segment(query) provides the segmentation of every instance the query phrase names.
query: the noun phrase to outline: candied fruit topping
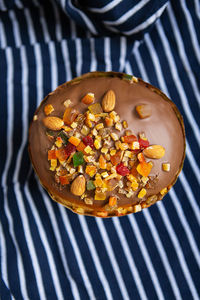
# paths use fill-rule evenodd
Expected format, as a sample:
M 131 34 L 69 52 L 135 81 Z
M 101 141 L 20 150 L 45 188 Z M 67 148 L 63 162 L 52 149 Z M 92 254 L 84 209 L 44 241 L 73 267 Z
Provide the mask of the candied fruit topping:
M 117 173 L 123 176 L 125 176 L 129 174 L 130 173 L 129 169 L 125 166 L 124 165 L 123 163 L 119 163 L 121 164 L 117 165 L 116 169 Z
M 82 140 L 83 142 L 86 146 L 90 146 L 93 150 L 94 146 L 94 142 L 92 138 L 93 137 L 87 136 L 85 138 L 84 136 Z

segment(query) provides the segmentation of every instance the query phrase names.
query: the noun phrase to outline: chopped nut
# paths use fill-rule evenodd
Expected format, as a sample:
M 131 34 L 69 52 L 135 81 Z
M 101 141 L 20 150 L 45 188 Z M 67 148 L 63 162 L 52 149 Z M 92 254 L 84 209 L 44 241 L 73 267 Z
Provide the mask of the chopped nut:
M 142 208 L 140 204 L 135 205 L 133 207 L 133 211 L 134 213 L 138 212 L 142 210 Z
M 140 149 L 140 145 L 139 142 L 132 142 L 130 145 L 130 149 L 133 150 L 135 150 Z
M 70 125 L 72 124 L 78 115 L 80 113 L 77 110 L 71 107 L 70 107 L 66 108 L 66 109 L 63 116 L 63 120 L 65 124 Z
M 36 115 L 34 115 L 33 120 L 34 121 L 38 120 L 38 116 Z
M 71 101 L 72 100 L 68 99 L 63 103 L 66 108 L 68 108 L 70 106 L 71 102 Z
M 140 104 L 142 105 L 137 105 L 136 107 L 136 111 L 139 117 L 142 119 L 146 118 L 151 116 L 151 108 L 149 104 Z
M 108 177 L 110 175 L 106 172 L 102 172 L 104 173 L 101 173 L 101 176 L 104 178 Z
M 91 133 L 92 135 L 97 136 L 98 134 L 97 130 L 94 128 L 91 130 Z
M 102 123 L 100 123 L 95 126 L 96 130 L 100 130 L 100 129 L 104 128 L 104 124 Z
M 130 146 L 126 143 L 120 143 L 119 146 L 120 149 L 123 150 L 127 150 L 129 147 Z
M 110 161 L 110 154 L 106 153 L 105 155 L 105 159 L 108 161 Z
M 93 203 L 93 199 L 88 197 L 84 198 L 84 200 L 85 204 L 90 205 L 94 204 Z
M 107 153 L 109 149 L 104 147 L 102 147 L 101 150 L 102 153 L 106 154 Z
M 131 158 L 133 157 L 133 153 L 132 152 L 127 150 L 127 151 L 124 152 L 124 157 Z
M 119 122 L 118 121 L 115 125 L 115 129 L 117 129 L 119 131 L 123 130 L 122 129 L 122 124 Z
M 161 195 L 165 195 L 167 192 L 167 188 L 165 188 L 167 187 L 163 188 L 160 192 Z
M 119 140 L 119 138 L 117 134 L 116 133 L 112 133 L 110 134 L 112 139 L 115 141 Z
M 78 167 L 78 173 L 82 173 L 83 175 L 84 171 L 83 172 L 83 167 L 84 166 L 80 165 Z
M 147 192 L 146 189 L 142 188 L 138 194 L 138 198 L 140 199 L 144 197 L 145 196 Z
M 81 133 L 86 136 L 89 134 L 90 130 L 87 126 L 83 125 L 82 130 L 81 128 Z
M 95 121 L 95 115 L 91 113 L 88 113 L 87 118 L 87 119 L 91 121 Z
M 74 129 L 77 127 L 78 123 L 74 122 L 71 124 L 71 127 Z
M 163 163 L 162 166 L 163 171 L 169 172 L 170 170 L 170 163 Z

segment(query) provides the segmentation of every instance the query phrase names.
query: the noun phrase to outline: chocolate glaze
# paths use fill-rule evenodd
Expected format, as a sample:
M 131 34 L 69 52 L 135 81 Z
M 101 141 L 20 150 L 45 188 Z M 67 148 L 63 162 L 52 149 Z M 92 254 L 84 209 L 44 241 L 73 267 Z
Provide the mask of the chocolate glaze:
M 30 129 L 29 142 L 29 147 L 31 159 L 35 170 L 42 184 L 54 198 L 59 199 L 64 205 L 66 200 L 66 206 L 70 203 L 80 206 L 87 207 L 82 199 L 71 194 L 69 190 L 69 186 L 61 189 L 55 182 L 54 173 L 49 170 L 49 162 L 47 159 L 47 151 L 51 148 L 52 144 L 48 139 L 46 135 L 46 130 L 42 121 L 45 116 L 43 107 L 47 104 L 52 104 L 54 108 L 54 112 L 50 116 L 58 116 L 62 118 L 65 108 L 63 104 L 66 99 L 70 99 L 72 102 L 71 106 L 73 106 L 81 112 L 86 112 L 87 106 L 80 101 L 85 94 L 91 92 L 95 94 L 95 102 L 101 102 L 103 96 L 107 90 L 112 89 L 116 95 L 116 103 L 115 110 L 120 116 L 121 120 L 126 120 L 132 132 L 136 135 L 140 132 L 145 132 L 146 136 L 151 144 L 158 144 L 163 146 L 166 150 L 164 158 L 158 159 L 151 159 L 153 166 L 150 176 L 158 176 L 158 180 L 152 189 L 147 189 L 147 195 L 141 200 L 144 201 L 148 196 L 158 194 L 163 188 L 168 187 L 174 183 L 182 166 L 185 150 L 184 128 L 183 128 L 181 116 L 173 102 L 172 102 L 163 94 L 159 90 L 140 80 L 136 83 L 129 80 L 120 79 L 119 73 L 110 73 L 115 77 L 98 77 L 96 72 L 93 77 L 85 75 L 78 80 L 71 83 L 66 83 L 60 86 L 45 98 L 36 112 L 38 119 L 32 122 Z M 140 119 L 135 110 L 135 106 L 146 103 L 151 105 L 152 112 L 151 116 L 145 119 Z M 137 197 L 138 192 L 135 192 L 134 197 L 128 198 L 122 194 L 117 194 L 120 198 L 118 206 L 124 206 L 141 202 Z M 169 162 L 171 167 L 170 172 L 164 172 L 162 169 L 162 162 Z M 106 201 L 95 201 L 92 208 L 96 209 L 105 205 Z

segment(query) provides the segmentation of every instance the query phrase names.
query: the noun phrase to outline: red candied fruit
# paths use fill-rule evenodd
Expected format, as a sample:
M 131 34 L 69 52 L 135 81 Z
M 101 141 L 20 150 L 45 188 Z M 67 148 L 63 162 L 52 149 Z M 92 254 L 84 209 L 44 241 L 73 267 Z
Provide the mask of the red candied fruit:
M 59 160 L 63 161 L 67 159 L 71 154 L 72 153 L 76 151 L 76 147 L 70 143 L 69 142 L 66 146 L 57 150 L 56 151 L 56 156 Z
M 73 152 L 77 151 L 76 150 L 76 146 L 72 145 L 74 144 L 68 143 L 65 147 L 66 152 L 69 157 Z
M 93 150 L 94 147 L 94 143 L 92 138 L 93 137 L 87 136 L 82 139 L 83 142 L 86 146 L 90 146 Z
M 138 141 L 140 145 L 140 149 L 141 147 L 143 149 L 148 147 L 149 145 L 149 141 L 147 140 L 139 139 Z
M 129 169 L 125 166 L 124 165 L 123 163 L 119 163 L 121 164 L 117 165 L 116 169 L 117 173 L 123 176 L 125 176 L 129 174 L 130 173 Z

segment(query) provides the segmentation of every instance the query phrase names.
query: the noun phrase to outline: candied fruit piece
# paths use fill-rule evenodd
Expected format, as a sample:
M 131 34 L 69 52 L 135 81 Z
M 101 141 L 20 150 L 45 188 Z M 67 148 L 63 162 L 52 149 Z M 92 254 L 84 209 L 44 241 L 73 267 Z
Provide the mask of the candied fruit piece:
M 48 153 L 48 160 L 55 159 L 57 159 L 56 155 L 56 151 L 54 150 L 49 150 Z
M 88 180 L 90 181 L 87 181 L 87 190 L 90 191 L 95 189 L 96 188 L 92 180 Z
M 103 112 L 102 108 L 100 104 L 101 103 L 97 103 L 93 104 L 88 107 L 89 111 L 93 114 L 98 114 Z
M 94 94 L 92 93 L 88 93 L 82 98 L 81 102 L 87 105 L 93 103 L 94 99 Z
M 141 175 L 147 177 L 150 173 L 152 168 L 152 164 L 151 163 L 143 162 L 144 163 L 139 163 L 136 169 L 137 169 L 137 172 Z
M 117 153 L 110 157 L 111 162 L 114 166 L 118 165 L 121 161 L 121 157 L 122 151 L 118 151 Z
M 93 137 L 87 136 L 85 138 L 84 136 L 82 140 L 85 146 L 90 146 L 93 150 L 94 146 L 94 142 L 92 138 Z
M 86 147 L 86 145 L 82 142 L 81 141 L 77 147 L 77 151 L 81 151 L 84 152 L 84 150 Z
M 140 148 L 143 149 L 148 147 L 149 146 L 149 142 L 150 141 L 146 140 L 140 138 L 138 141 L 140 145 Z
M 75 146 L 78 146 L 81 141 L 79 138 L 72 136 L 69 138 L 69 142 Z
M 134 135 L 128 135 L 130 136 L 125 136 L 123 137 L 123 141 L 126 143 L 131 143 L 137 141 L 137 137 Z
M 83 153 L 81 152 L 76 152 L 73 156 L 73 163 L 74 167 L 76 167 L 83 164 L 84 162 Z
M 66 109 L 64 113 L 63 118 L 64 123 L 68 125 L 72 124 L 78 115 L 80 113 L 77 110 L 71 107 L 70 107 L 66 108 Z
M 111 206 L 115 206 L 117 203 L 117 198 L 113 196 L 112 195 L 109 199 L 109 205 Z
M 53 106 L 51 104 L 47 104 L 44 108 L 45 115 L 47 115 L 51 114 L 54 110 Z
M 64 132 L 62 131 L 61 131 L 58 136 L 59 137 L 61 138 L 64 144 L 67 144 L 68 140 L 68 138 Z
M 59 176 L 59 180 L 61 184 L 61 185 L 65 185 L 69 184 L 69 181 L 67 176 L 65 175 L 63 176 Z
M 140 163 L 142 163 L 146 162 L 145 158 L 143 154 L 144 153 L 139 153 L 137 157 Z
M 116 169 L 117 173 L 123 176 L 125 176 L 129 174 L 130 173 L 129 169 L 125 166 L 124 165 L 123 163 L 119 163 L 121 164 L 117 165 Z
M 99 165 L 101 169 L 106 169 L 107 164 L 106 163 L 106 159 L 102 156 L 104 155 L 100 155 L 99 160 Z
M 137 105 L 136 107 L 136 111 L 139 117 L 139 118 L 143 119 L 151 116 L 152 111 L 151 110 L 151 106 L 147 104 L 140 104 L 142 105 Z
M 92 177 L 96 174 L 97 170 L 96 166 L 92 165 L 87 165 L 85 170 L 86 174 L 87 174 L 91 177 Z
M 96 191 L 95 196 L 95 200 L 105 200 L 106 198 L 106 193 Z

